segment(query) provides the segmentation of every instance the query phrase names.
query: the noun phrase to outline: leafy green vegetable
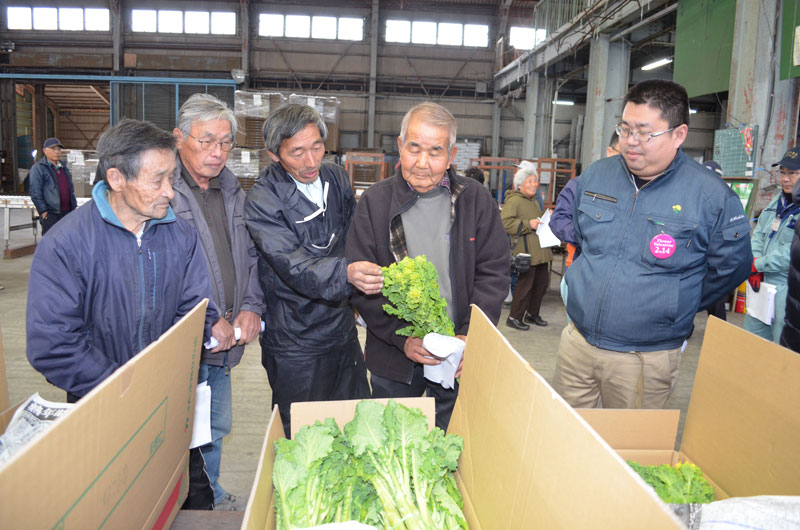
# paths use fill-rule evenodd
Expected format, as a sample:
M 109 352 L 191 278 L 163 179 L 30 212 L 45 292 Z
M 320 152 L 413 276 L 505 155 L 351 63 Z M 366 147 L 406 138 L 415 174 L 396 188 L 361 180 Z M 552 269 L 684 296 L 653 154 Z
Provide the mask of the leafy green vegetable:
M 387 297 L 391 304 L 383 304 L 383 310 L 390 315 L 396 316 L 412 324 L 397 331 L 397 335 L 421 338 L 431 332 L 454 337 L 454 326 L 447 312 L 447 304 L 440 294 L 436 269 L 423 254 L 414 258 L 405 257 L 401 261 L 382 268 L 384 279 L 382 294 Z
M 644 466 L 637 463 L 628 461 L 629 465 L 643 478 L 645 482 L 652 486 L 664 502 L 676 504 L 693 503 L 708 503 L 714 500 L 713 488 L 704 477 L 699 467 L 691 463 L 677 463 L 674 467 L 667 465 Z
M 302 528 L 332 522 L 357 521 L 384 529 L 400 530 L 467 529 L 461 496 L 453 475 L 463 448 L 463 439 L 455 435 L 446 435 L 438 428 L 428 431 L 426 417 L 417 409 L 410 409 L 391 400 L 386 406 L 374 401 L 362 401 L 357 406 L 355 417 L 341 432 L 333 419 L 303 427 L 293 441 L 279 440 L 275 443 L 276 455 L 273 476 L 275 489 L 278 529 Z

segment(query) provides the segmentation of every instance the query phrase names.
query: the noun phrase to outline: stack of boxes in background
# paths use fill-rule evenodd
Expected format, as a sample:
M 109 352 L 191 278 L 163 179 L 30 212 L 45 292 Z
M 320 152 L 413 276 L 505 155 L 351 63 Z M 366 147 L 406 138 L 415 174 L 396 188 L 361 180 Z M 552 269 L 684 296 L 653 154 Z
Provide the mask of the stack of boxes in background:
M 327 127 L 328 134 L 325 143 L 325 150 L 329 152 L 339 152 L 339 107 L 340 103 L 337 97 L 326 97 L 291 94 L 288 99 L 289 103 L 304 104 L 315 108 L 321 115 Z
M 74 188 L 75 197 L 91 197 L 91 193 L 97 170 L 98 160 L 96 151 L 88 150 L 68 150 L 66 149 L 62 151 L 62 161 L 66 156 L 66 164 L 72 176 Z
M 235 92 L 234 109 L 238 124 L 238 129 L 236 137 L 236 146 L 229 155 L 226 165 L 239 179 L 243 189 L 248 192 L 261 172 L 271 162 L 264 148 L 261 130 L 264 122 L 268 114 L 282 105 L 287 100 L 282 94 L 239 90 Z
M 457 147 L 458 149 L 452 164 L 459 173 L 463 174 L 466 169 L 471 166 L 470 161 L 471 159 L 480 157 L 481 147 L 482 142 L 471 140 L 457 140 Z

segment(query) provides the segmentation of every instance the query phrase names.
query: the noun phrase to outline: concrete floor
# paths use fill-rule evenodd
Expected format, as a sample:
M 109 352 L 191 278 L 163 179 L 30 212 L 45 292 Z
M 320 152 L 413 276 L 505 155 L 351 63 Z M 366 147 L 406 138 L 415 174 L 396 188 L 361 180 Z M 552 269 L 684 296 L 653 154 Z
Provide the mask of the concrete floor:
M 224 441 L 221 482 L 232 493 L 247 497 L 253 480 L 270 411 L 271 395 L 265 372 L 260 363 L 260 349 L 255 343 L 248 346 L 242 362 L 233 372 L 233 431 Z M 32 255 L 11 260 L 0 260 L 0 284 L 5 287 L 0 293 L 0 318 L 11 404 L 17 403 L 37 391 L 48 400 L 64 401 L 64 392 L 47 383 L 44 378 L 29 365 L 25 355 L 25 312 L 29 271 Z M 521 355 L 549 381 L 553 376 L 560 333 L 566 324 L 566 314 L 557 288 L 561 277 L 554 273 L 551 277 L 551 285 L 544 299 L 541 316 L 550 323 L 544 328 L 534 326 L 528 331 L 518 331 L 506 327 L 507 308 L 503 310 L 499 328 Z M 704 312 L 698 314 L 695 320 L 695 331 L 682 358 L 679 383 L 668 403 L 668 408 L 681 409 L 681 431 L 688 405 L 708 315 Z M 31 230 L 12 232 L 12 247 L 34 242 Z M 30 218 L 28 211 L 14 211 L 11 224 L 21 223 Z M 738 326 L 742 325 L 743 315 L 730 312 L 727 319 Z M 558 258 L 554 270 L 560 271 L 561 262 Z M 365 333 L 360 329 L 362 341 Z

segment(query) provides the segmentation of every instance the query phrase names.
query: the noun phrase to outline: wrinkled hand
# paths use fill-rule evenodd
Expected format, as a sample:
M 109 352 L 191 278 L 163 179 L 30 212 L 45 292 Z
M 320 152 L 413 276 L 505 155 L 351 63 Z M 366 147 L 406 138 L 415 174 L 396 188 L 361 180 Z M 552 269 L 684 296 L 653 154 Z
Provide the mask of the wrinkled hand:
M 464 362 L 464 355 L 462 355 L 459 365 L 457 368 L 455 375 L 456 379 L 457 378 L 461 376 L 461 374 Z M 455 336 L 466 343 L 467 337 L 466 335 L 457 335 Z
M 211 353 L 215 353 L 229 350 L 235 345 L 234 328 L 224 318 L 220 318 L 212 327 L 212 336 L 217 339 L 219 343 L 218 346 L 211 350 Z
M 240 345 L 244 345 L 251 342 L 257 338 L 261 330 L 260 321 L 260 316 L 253 312 L 244 310 L 239 312 L 233 323 L 232 327 L 235 328 L 237 327 L 241 329 L 241 335 L 240 340 L 235 344 Z
M 347 278 L 350 283 L 359 290 L 368 295 L 380 293 L 383 286 L 383 276 L 380 267 L 373 263 L 365 261 L 360 261 L 349 264 L 347 270 Z
M 408 358 L 414 362 L 427 365 L 437 365 L 441 364 L 441 360 L 437 359 L 427 350 L 422 346 L 422 339 L 413 337 L 408 337 L 405 342 L 404 347 L 404 352 L 407 358 Z
M 542 222 L 538 219 L 531 219 L 529 222 L 531 229 L 536 230 L 539 226 L 541 223 Z

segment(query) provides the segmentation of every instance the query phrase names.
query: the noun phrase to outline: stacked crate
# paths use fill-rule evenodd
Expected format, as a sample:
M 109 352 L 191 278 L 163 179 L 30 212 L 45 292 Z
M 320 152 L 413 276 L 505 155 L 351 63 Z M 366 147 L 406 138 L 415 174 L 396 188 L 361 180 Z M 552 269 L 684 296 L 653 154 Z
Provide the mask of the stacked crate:
M 236 140 L 236 147 L 251 149 L 263 149 L 263 143 L 261 129 L 268 114 L 282 105 L 287 100 L 282 94 L 278 93 L 239 90 L 235 92 L 234 110 L 238 123 L 238 130 Z
M 98 162 L 96 151 L 90 150 L 68 150 L 66 149 L 62 151 L 62 160 L 66 157 L 66 163 L 72 177 L 75 197 L 90 197 L 96 174 Z
M 288 99 L 290 103 L 304 104 L 315 108 L 321 115 L 327 127 L 328 134 L 325 143 L 325 149 L 329 152 L 339 152 L 339 100 L 335 97 L 312 96 L 296 94 L 291 94 Z
M 253 185 L 263 169 L 268 159 L 265 150 L 261 150 L 242 148 L 237 147 L 231 150 L 226 161 L 226 165 L 234 174 L 238 179 L 244 191 L 247 192 Z

